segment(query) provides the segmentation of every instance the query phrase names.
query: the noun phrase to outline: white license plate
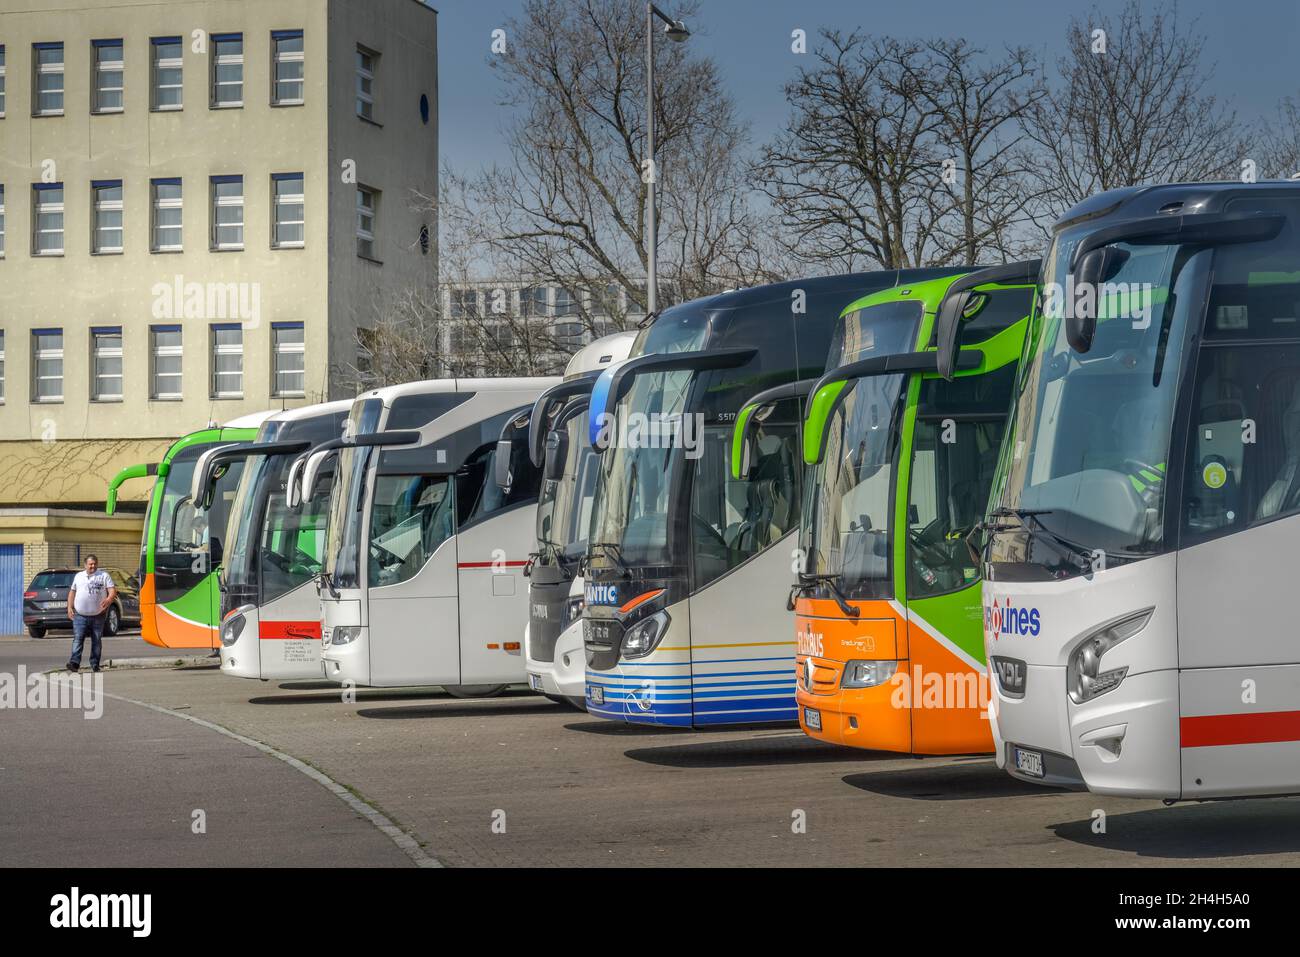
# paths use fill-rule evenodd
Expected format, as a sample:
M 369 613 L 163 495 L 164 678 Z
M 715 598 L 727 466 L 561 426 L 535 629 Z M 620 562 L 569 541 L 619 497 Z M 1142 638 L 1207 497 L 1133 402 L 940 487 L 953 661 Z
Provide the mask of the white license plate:
M 532 674 L 531 673 L 527 675 L 530 689 L 536 691 L 542 691 L 543 689 L 542 675 Z
M 590 698 L 593 704 L 598 705 L 604 705 L 604 690 L 603 686 L 590 686 Z
M 56 609 L 65 607 L 65 603 L 58 601 L 46 601 L 41 603 L 41 607 L 44 609 Z
M 806 707 L 804 709 L 804 717 L 805 723 L 809 729 L 818 731 L 822 730 L 821 716 L 819 710 Z
M 1013 749 L 1015 766 L 1018 771 L 1030 776 L 1040 778 L 1044 777 L 1042 756 L 1040 752 L 1025 750 L 1018 747 Z

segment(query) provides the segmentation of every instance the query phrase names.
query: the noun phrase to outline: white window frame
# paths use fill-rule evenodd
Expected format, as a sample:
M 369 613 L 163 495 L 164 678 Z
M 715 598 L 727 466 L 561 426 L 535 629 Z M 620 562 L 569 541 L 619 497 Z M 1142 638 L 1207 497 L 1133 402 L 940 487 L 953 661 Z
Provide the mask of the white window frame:
M 120 402 L 123 398 L 123 390 L 124 370 L 115 374 L 111 373 L 100 373 L 99 364 L 101 359 L 123 359 L 123 340 L 121 327 L 106 327 L 91 330 L 91 402 Z M 118 379 L 116 392 L 108 392 L 100 391 L 101 379 L 114 379 Z M 117 337 L 118 346 L 100 346 L 100 338 Z
M 152 111 L 159 112 L 182 111 L 184 104 L 184 38 L 158 37 L 150 39 L 151 51 L 150 76 L 150 107 Z M 177 39 L 182 54 L 177 57 L 161 57 L 159 51 L 165 44 L 156 42 L 165 39 Z M 176 69 L 181 71 L 180 84 L 163 86 L 159 79 L 159 70 Z M 181 90 L 181 102 L 174 104 L 162 104 L 158 93 L 164 88 Z
M 150 399 L 156 401 L 174 401 L 183 399 L 183 370 L 175 373 L 158 373 L 158 359 L 174 357 L 180 359 L 183 367 L 183 331 L 179 325 L 150 325 Z M 173 333 L 180 338 L 179 344 L 159 346 L 158 337 L 160 333 Z M 176 378 L 178 388 L 174 392 L 160 390 L 160 375 L 169 379 Z
M 300 322 L 272 323 L 272 389 L 271 393 L 273 397 L 298 398 L 305 396 L 305 324 Z M 283 375 L 301 374 L 303 378 L 303 389 L 280 389 L 280 377 L 282 373 L 280 366 L 280 358 L 291 355 L 302 356 L 301 369 L 284 370 Z M 296 329 L 301 335 L 303 341 L 280 343 L 279 334 L 287 329 Z
M 271 238 L 271 247 L 277 249 L 290 249 L 305 248 L 305 175 L 301 173 L 292 173 L 277 178 L 273 176 L 271 184 L 272 209 Z M 303 239 L 281 242 L 278 238 L 278 230 L 280 226 L 290 226 L 297 225 L 302 227 Z M 281 207 L 296 205 L 302 209 L 300 220 L 281 219 Z M 279 194 L 278 189 L 280 183 L 292 181 L 293 177 L 297 177 L 300 187 L 300 193 Z
M 245 83 L 244 35 L 240 33 L 236 34 L 223 35 L 223 39 L 212 38 L 210 85 L 210 109 L 233 109 L 242 108 L 244 104 L 243 95 Z M 231 66 L 238 65 L 240 69 L 239 90 L 239 99 L 235 101 L 221 102 L 217 96 L 219 86 L 234 86 L 234 83 L 219 83 L 217 76 L 219 66 Z M 235 35 L 239 36 L 240 54 L 218 54 L 221 43 L 232 42 Z
M 272 62 L 271 67 L 271 106 L 299 106 L 305 103 L 305 39 L 303 31 L 294 31 L 303 48 L 302 50 L 281 52 L 280 45 L 283 41 L 295 38 L 291 36 L 271 37 Z M 302 76 L 296 80 L 285 81 L 299 84 L 301 94 L 295 98 L 280 98 L 279 93 L 279 81 L 278 68 L 281 63 L 290 63 L 295 62 L 303 64 Z
M 183 252 L 183 224 L 184 220 L 183 205 L 183 184 L 163 183 L 159 177 L 150 181 L 151 222 L 150 227 L 150 234 L 151 251 L 155 253 Z M 158 214 L 161 209 L 176 209 L 181 211 L 181 224 L 174 227 L 160 227 Z M 181 242 L 173 245 L 160 243 L 160 228 L 179 229 Z M 175 198 L 159 198 L 158 189 L 159 185 L 177 185 L 182 194 Z
M 63 44 L 59 43 L 60 60 L 58 64 L 40 64 L 39 47 L 33 43 L 32 52 L 33 84 L 32 89 L 32 116 L 63 116 L 66 103 L 66 79 L 65 75 L 66 59 L 66 51 Z M 58 89 L 60 105 L 58 109 L 45 110 L 40 108 L 40 92 L 39 76 L 58 73 L 60 80 L 60 85 Z
M 6 62 L 6 50 L 4 44 L 0 44 L 0 118 L 4 118 L 6 110 L 7 100 Z
M 5 188 L 3 184 L 0 184 L 0 259 L 4 259 L 5 253 L 6 222 L 5 215 Z
M 355 108 L 357 116 L 365 120 L 374 121 L 374 82 L 377 71 L 379 53 L 358 44 L 356 51 L 355 92 Z M 370 92 L 363 92 L 363 82 L 368 83 Z M 363 58 L 369 59 L 369 66 L 364 66 L 362 62 Z
M 238 197 L 218 197 L 217 186 L 225 184 L 218 182 L 216 178 L 210 178 L 210 214 L 211 218 L 210 247 L 211 251 L 239 251 L 245 249 L 246 237 L 246 224 L 243 182 L 242 175 L 239 180 L 240 186 L 240 193 Z M 241 238 L 239 244 L 229 243 L 222 244 L 218 241 L 219 229 L 217 210 L 224 207 L 238 207 L 240 211 L 239 223 Z M 221 224 L 230 228 L 234 223 Z
M 32 404 L 41 404 L 62 403 L 64 395 L 64 360 L 63 329 L 34 330 L 31 334 L 32 362 Z M 52 334 L 56 332 L 60 338 L 60 346 L 56 349 L 39 349 L 37 345 L 42 332 Z M 58 394 L 42 398 L 39 394 L 38 382 L 58 378 Z M 39 365 L 42 360 L 53 361 L 57 359 L 59 372 L 57 376 L 39 376 Z
M 210 397 L 214 399 L 238 399 L 243 397 L 244 352 L 243 347 L 243 328 L 238 324 L 211 324 L 209 333 L 211 370 L 210 377 Z M 237 374 L 230 372 L 219 373 L 217 359 L 218 355 L 239 355 L 239 391 L 218 390 L 218 375 L 230 376 Z M 240 336 L 238 345 L 227 344 L 217 345 L 217 332 L 231 329 L 237 330 Z
M 100 198 L 100 191 L 109 188 L 123 189 L 121 182 L 117 180 L 116 187 L 106 184 L 92 185 L 92 254 L 99 255 L 121 254 L 123 250 L 125 226 L 123 215 L 122 225 L 114 228 L 100 225 L 100 213 L 116 212 L 123 213 L 124 204 L 122 199 L 106 200 Z M 114 229 L 122 235 L 118 246 L 109 246 L 101 244 L 101 232 Z
M 66 222 L 64 218 L 65 204 L 63 199 L 64 185 L 59 183 L 60 199 L 58 203 L 45 203 L 40 198 L 53 190 L 33 188 L 32 243 L 32 255 L 41 257 L 64 255 L 66 234 Z M 37 239 L 41 234 L 39 218 L 42 213 L 56 213 L 60 216 L 59 245 L 57 249 L 41 250 Z M 54 184 L 38 184 L 53 186 Z M 52 234 L 54 230 L 48 230 Z
M 377 220 L 380 191 L 358 184 L 356 208 L 357 222 L 356 230 L 357 242 L 357 255 L 362 258 L 378 261 L 375 246 L 375 229 Z M 364 204 L 362 200 L 369 196 L 369 205 Z M 368 251 L 363 251 L 363 244 L 368 244 Z
M 5 330 L 0 328 L 0 405 L 4 404 L 5 400 L 6 370 L 5 367 Z
M 92 41 L 91 56 L 92 80 L 91 84 L 92 114 L 113 114 L 125 112 L 125 65 L 124 42 L 120 37 L 114 41 L 101 43 Z M 122 106 L 106 107 L 100 103 L 102 94 L 116 92 L 122 94 Z M 100 59 L 100 50 L 116 49 L 120 58 L 108 69 Z M 104 86 L 104 76 L 108 73 L 119 73 L 118 86 Z

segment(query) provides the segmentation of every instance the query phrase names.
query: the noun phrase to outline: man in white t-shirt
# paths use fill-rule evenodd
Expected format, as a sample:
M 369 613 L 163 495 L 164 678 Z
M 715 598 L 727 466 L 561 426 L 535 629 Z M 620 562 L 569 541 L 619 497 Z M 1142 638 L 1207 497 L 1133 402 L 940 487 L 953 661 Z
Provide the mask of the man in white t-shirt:
M 87 556 L 84 571 L 76 573 L 68 597 L 68 616 L 72 620 L 74 638 L 68 669 L 74 672 L 79 671 L 86 632 L 90 632 L 92 638 L 90 660 L 92 672 L 100 672 L 102 636 L 107 610 L 115 600 L 117 593 L 110 575 L 103 570 L 99 570 L 97 557 L 92 554 Z

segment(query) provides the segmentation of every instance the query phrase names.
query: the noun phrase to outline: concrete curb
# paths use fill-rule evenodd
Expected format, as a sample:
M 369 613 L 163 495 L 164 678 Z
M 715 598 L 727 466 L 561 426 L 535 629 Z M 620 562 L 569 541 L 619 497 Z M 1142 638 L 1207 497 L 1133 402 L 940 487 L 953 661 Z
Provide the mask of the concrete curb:
M 104 659 L 102 666 L 105 670 L 156 669 L 180 667 L 209 667 L 215 670 L 220 668 L 219 660 L 210 658 L 206 656 L 168 656 Z M 50 672 L 67 672 L 66 667 L 54 669 Z M 83 662 L 82 671 L 88 671 L 90 667 Z

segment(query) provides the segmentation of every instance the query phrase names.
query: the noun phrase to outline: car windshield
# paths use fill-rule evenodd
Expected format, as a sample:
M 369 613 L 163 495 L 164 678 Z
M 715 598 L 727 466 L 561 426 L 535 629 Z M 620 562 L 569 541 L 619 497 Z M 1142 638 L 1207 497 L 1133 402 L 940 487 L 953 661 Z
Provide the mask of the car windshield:
M 1023 534 L 995 537 L 993 560 L 1038 563 L 1051 574 L 1086 569 L 1096 554 L 1115 564 L 1158 551 L 1162 543 L 1172 420 L 1191 313 L 1199 317 L 1201 305 L 1195 296 L 1209 264 L 1210 250 L 1171 245 L 1113 245 L 1115 264 L 1098 291 L 1076 288 L 1068 266 L 1081 239 L 1094 227 L 1081 226 L 1057 236 L 1047 261 L 1042 287 L 1030 325 L 1026 367 L 1020 381 L 993 497 L 996 521 L 1023 526 Z M 1085 306 L 1085 296 L 1095 296 L 1097 322 L 1091 348 L 1078 354 L 1067 341 L 1067 313 Z
M 43 572 L 36 575 L 31 584 L 31 590 L 69 588 L 77 572 L 68 571 Z
M 903 375 L 870 376 L 850 383 L 847 396 L 826 422 L 824 458 L 813 469 L 801 528 L 807 573 L 837 575 L 837 584 L 847 597 L 862 599 L 892 595 L 892 568 L 889 534 L 893 516 L 891 489 L 894 465 L 896 419 L 904 380 Z M 839 356 L 838 367 L 871 357 L 912 351 L 924 309 L 918 300 L 896 300 L 868 306 L 845 315 L 832 345 L 832 356 Z
M 687 400 L 693 376 L 690 371 L 663 371 L 639 375 L 615 408 L 611 446 L 599 456 L 601 475 L 597 488 L 590 534 L 595 542 L 620 546 L 622 559 L 629 564 L 671 565 L 668 537 L 670 495 L 683 455 L 682 441 L 673 439 L 672 431 L 686 428 Z M 689 321 L 677 321 L 664 314 L 644 336 L 644 355 L 694 351 L 702 348 L 708 326 L 693 315 Z

